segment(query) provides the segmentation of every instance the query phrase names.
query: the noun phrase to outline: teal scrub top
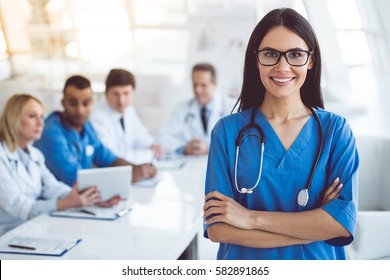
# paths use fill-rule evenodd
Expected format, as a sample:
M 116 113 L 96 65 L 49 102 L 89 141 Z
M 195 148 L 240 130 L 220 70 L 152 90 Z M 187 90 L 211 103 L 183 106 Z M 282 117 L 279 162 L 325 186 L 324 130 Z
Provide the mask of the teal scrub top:
M 311 243 L 304 245 L 297 245 L 274 248 L 251 248 L 232 244 L 220 243 L 217 259 L 293 259 L 297 260 L 312 259 L 346 259 L 344 246 L 352 242 L 356 226 L 358 177 L 359 160 L 354 137 L 348 124 L 344 118 L 321 109 L 316 110 L 323 129 L 323 146 L 320 158 L 314 174 L 309 193 L 310 198 L 307 205 L 302 208 L 297 203 L 298 192 L 305 187 L 319 147 L 319 137 L 320 133 L 317 121 L 311 116 L 287 152 L 270 124 L 261 111 L 257 110 L 255 118 L 255 122 L 262 128 L 265 136 L 265 145 L 262 175 L 259 184 L 254 190 L 252 194 L 242 194 L 237 191 L 234 183 L 235 145 L 238 134 L 243 127 L 249 124 L 252 108 L 226 117 L 216 124 L 212 132 L 206 179 L 205 193 L 217 191 L 236 200 L 245 207 L 252 210 L 265 211 L 297 212 L 310 210 L 321 207 L 327 212 L 351 233 L 351 237 L 347 238 L 343 237 Z M 244 139 L 241 144 L 238 165 L 238 186 L 250 188 L 255 185 L 258 176 L 261 152 L 258 137 L 252 135 Z M 344 185 L 338 198 L 331 200 L 328 204 L 321 206 L 321 201 L 324 190 L 330 186 L 338 176 Z M 207 239 L 207 227 L 213 225 L 204 225 L 204 234 Z M 249 130 L 246 134 L 259 134 L 254 130 Z

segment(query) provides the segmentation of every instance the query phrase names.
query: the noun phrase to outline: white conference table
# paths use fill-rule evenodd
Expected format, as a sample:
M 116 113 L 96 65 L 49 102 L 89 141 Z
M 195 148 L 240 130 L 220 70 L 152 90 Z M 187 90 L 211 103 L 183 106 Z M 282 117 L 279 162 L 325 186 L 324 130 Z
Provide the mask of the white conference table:
M 0 254 L 0 259 L 68 259 L 77 260 L 82 259 L 97 260 L 101 259 L 108 260 L 144 260 L 148 259 L 163 260 L 177 260 L 196 237 L 202 222 L 205 172 L 206 168 L 206 159 L 188 161 L 181 169 L 174 170 L 158 171 L 162 178 L 156 187 L 132 187 L 130 191 L 132 210 L 126 215 L 114 221 L 108 221 L 52 217 L 47 214 L 40 215 L 26 222 L 2 236 L 0 240 L 12 236 L 25 236 L 49 238 L 81 238 L 82 240 L 78 245 L 61 257 L 53 257 L 12 254 Z

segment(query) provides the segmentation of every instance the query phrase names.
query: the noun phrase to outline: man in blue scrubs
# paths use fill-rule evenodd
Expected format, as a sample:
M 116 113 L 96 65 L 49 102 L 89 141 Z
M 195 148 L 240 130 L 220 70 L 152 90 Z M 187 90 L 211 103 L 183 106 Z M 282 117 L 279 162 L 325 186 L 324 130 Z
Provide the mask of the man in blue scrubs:
M 88 120 L 91 107 L 93 103 L 93 95 L 89 79 L 81 76 L 73 76 L 68 78 L 64 86 L 62 103 L 64 110 L 63 112 L 54 112 L 47 117 L 41 139 L 33 144 L 42 151 L 46 159 L 46 164 L 58 180 L 62 181 L 71 186 L 77 181 L 77 170 L 95 167 L 102 167 L 128 165 L 133 165 L 133 181 L 137 181 L 146 178 L 152 177 L 157 173 L 155 168 L 152 164 L 134 165 L 121 158 L 116 156 L 100 142 L 91 124 Z

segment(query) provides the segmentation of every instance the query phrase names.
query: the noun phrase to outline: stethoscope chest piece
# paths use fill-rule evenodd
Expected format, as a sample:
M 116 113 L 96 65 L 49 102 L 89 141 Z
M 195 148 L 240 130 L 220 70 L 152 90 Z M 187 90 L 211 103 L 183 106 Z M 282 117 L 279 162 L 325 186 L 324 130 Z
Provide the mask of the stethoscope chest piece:
M 298 205 L 302 207 L 306 206 L 307 203 L 309 199 L 309 196 L 308 189 L 303 189 L 301 190 L 300 190 L 297 197 L 297 201 Z

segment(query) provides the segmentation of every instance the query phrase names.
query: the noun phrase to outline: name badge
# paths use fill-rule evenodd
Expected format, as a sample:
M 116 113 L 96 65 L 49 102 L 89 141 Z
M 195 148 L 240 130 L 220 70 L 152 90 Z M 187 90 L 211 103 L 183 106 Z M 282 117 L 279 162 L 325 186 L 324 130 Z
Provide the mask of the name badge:
M 85 151 L 87 157 L 88 155 L 88 157 L 93 155 L 94 153 L 94 147 L 90 145 L 87 145 Z

